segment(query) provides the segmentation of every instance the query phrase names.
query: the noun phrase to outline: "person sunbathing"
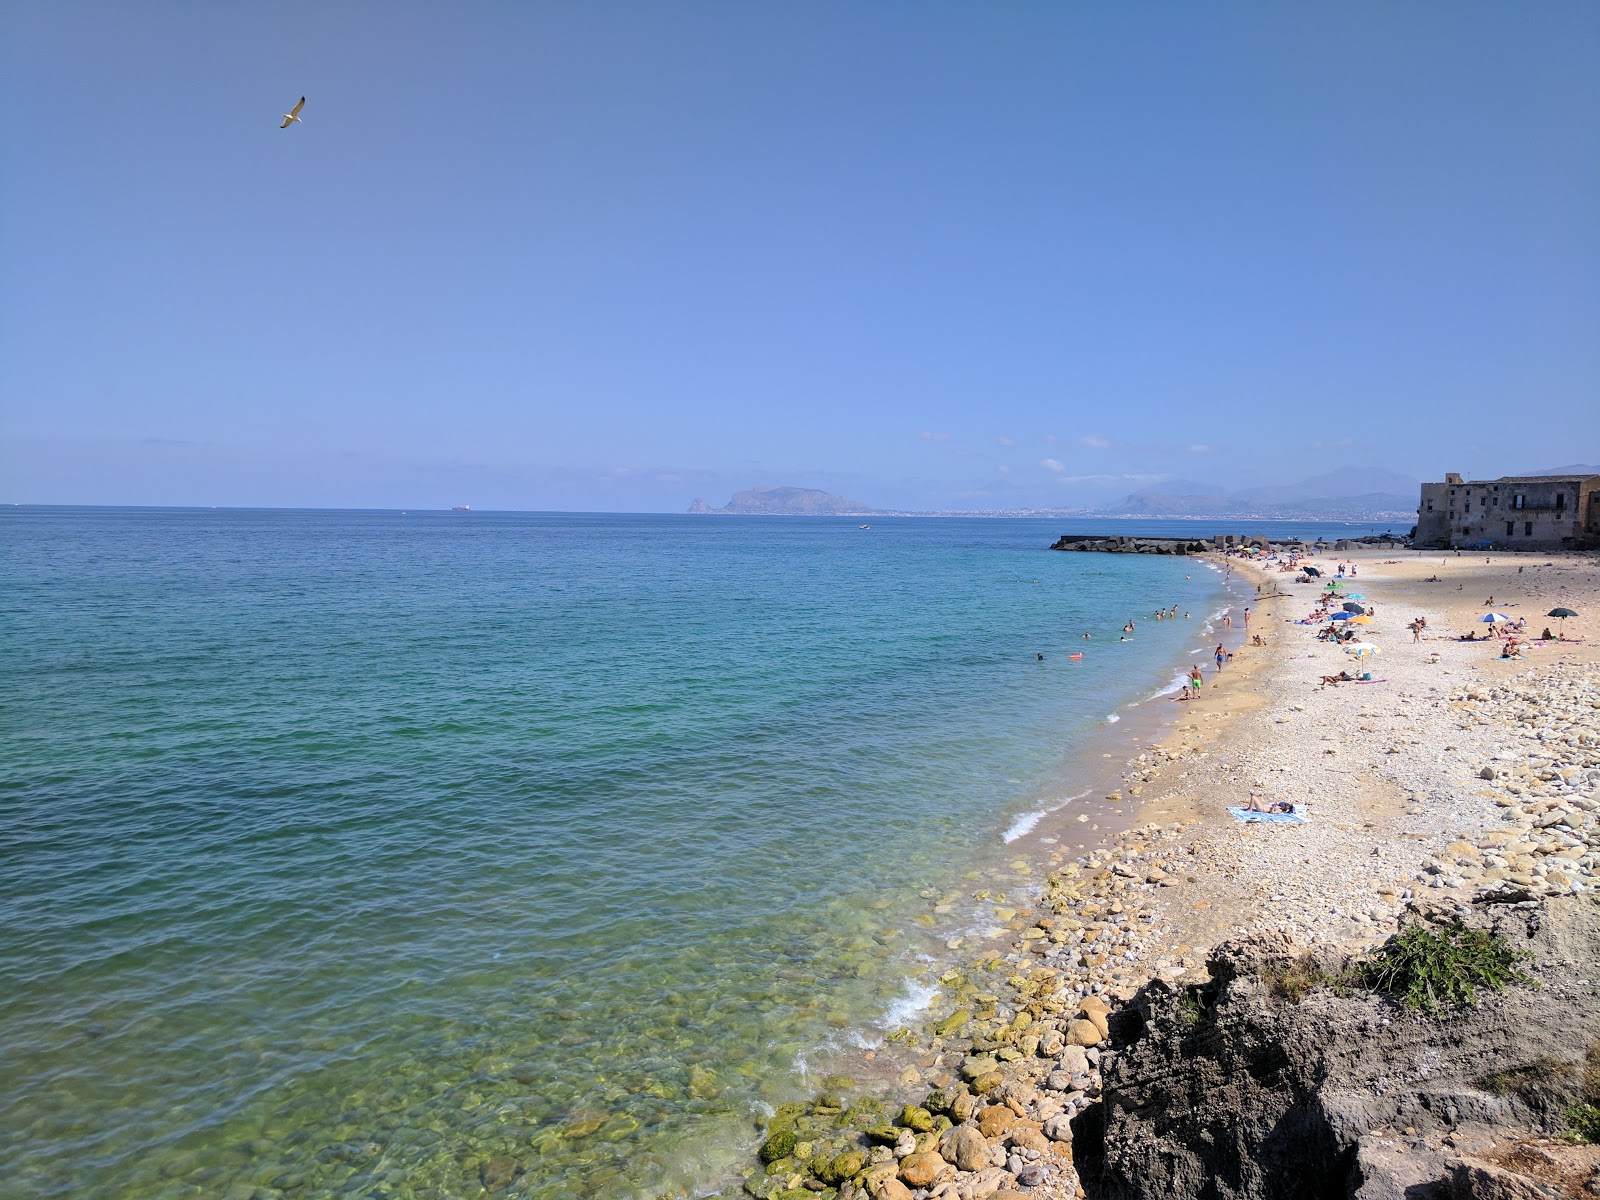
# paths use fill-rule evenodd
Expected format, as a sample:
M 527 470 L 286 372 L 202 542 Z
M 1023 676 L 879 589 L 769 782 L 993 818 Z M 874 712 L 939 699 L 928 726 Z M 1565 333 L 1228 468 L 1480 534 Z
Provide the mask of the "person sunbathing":
M 1337 675 L 1325 675 L 1321 677 L 1321 683 L 1318 688 L 1325 687 L 1331 684 L 1337 684 L 1343 682 L 1355 681 L 1357 677 L 1352 675 L 1346 670 L 1342 670 Z
M 1294 804 L 1290 802 L 1274 802 L 1269 805 L 1262 805 L 1260 793 L 1252 792 L 1248 802 L 1243 811 L 1272 814 L 1292 814 L 1295 810 Z

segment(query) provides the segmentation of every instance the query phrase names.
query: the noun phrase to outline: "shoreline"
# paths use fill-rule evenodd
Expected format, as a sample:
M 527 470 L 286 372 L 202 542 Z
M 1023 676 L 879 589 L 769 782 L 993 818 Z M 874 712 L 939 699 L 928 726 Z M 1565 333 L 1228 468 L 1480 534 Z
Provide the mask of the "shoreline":
M 1362 633 L 1380 647 L 1372 684 L 1317 685 L 1350 660 L 1299 623 L 1323 587 L 1215 554 L 1258 592 L 1248 630 L 1267 642 L 1255 647 L 1236 622 L 1233 663 L 1169 719 L 1125 742 L 1127 757 L 1104 760 L 1124 828 L 1098 830 L 1099 841 L 1067 849 L 1083 811 L 1068 803 L 1003 848 L 1013 859 L 1006 877 L 992 870 L 973 893 L 996 917 L 986 936 L 951 945 L 958 959 L 904 1045 L 861 1052 L 877 1080 L 892 1078 L 891 1099 L 908 1104 L 896 1125 L 877 1129 L 855 1173 L 782 1155 L 745 1181 L 743 1194 L 782 1195 L 811 1181 L 838 1195 L 901 1196 L 897 1190 L 963 1180 L 998 1196 L 1018 1185 L 1043 1198 L 1081 1194 L 1071 1163 L 1071 1119 L 1095 1101 L 1107 1015 L 1148 981 L 1201 979 L 1210 950 L 1238 934 L 1280 929 L 1302 943 L 1354 951 L 1383 941 L 1413 900 L 1463 905 L 1487 889 L 1514 887 L 1550 893 L 1593 890 L 1600 877 L 1600 831 L 1571 833 L 1591 807 L 1600 773 L 1600 650 L 1595 641 L 1600 587 L 1592 555 L 1490 555 L 1488 561 L 1380 547 L 1317 557 L 1318 565 L 1350 561 L 1359 573 L 1351 581 L 1378 614 Z M 1476 624 L 1490 595 L 1538 632 L 1557 603 L 1583 614 L 1567 622 L 1570 641 L 1538 644 L 1522 659 L 1487 659 L 1485 644 L 1445 640 Z M 1529 723 L 1528 696 L 1562 698 L 1550 718 L 1575 749 L 1515 760 L 1506 747 Z M 782 1107 L 768 1126 L 767 1156 L 775 1127 L 847 1145 L 839 1111 L 811 1105 Z M 1225 810 L 1255 791 L 1296 801 L 1307 824 L 1238 824 Z M 952 1138 L 967 1150 L 964 1162 L 918 1158 L 950 1147 Z M 1413 643 L 1405 623 L 1418 614 L 1428 618 L 1428 639 Z M 971 1124 L 983 1134 L 985 1150 L 957 1131 Z

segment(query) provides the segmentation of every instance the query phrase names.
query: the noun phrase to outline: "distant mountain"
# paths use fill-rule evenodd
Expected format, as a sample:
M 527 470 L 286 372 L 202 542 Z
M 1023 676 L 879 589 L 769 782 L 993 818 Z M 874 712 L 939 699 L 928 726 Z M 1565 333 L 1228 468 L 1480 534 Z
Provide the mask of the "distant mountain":
M 1342 468 L 1292 484 L 1259 486 L 1230 490 L 1222 487 L 1177 480 L 1163 482 L 1129 495 L 1121 505 L 1101 510 L 1110 515 L 1225 516 L 1229 515 L 1280 518 L 1366 519 L 1376 517 L 1402 517 L 1416 512 L 1419 481 L 1382 469 L 1351 466 Z
M 1415 510 L 1421 481 L 1398 473 L 1378 468 L 1347 466 L 1294 484 L 1254 487 L 1235 490 L 1229 495 L 1250 503 L 1295 504 L 1326 499 L 1346 499 L 1384 495 L 1405 497 L 1410 509 Z
M 1593 464 L 1571 464 L 1571 465 L 1521 472 L 1519 477 L 1531 477 L 1577 475 L 1589 475 L 1600 474 L 1600 467 Z
M 815 489 L 791 487 L 768 487 L 750 489 L 736 493 L 727 505 L 719 508 L 711 507 L 698 497 L 687 510 L 691 514 L 784 515 L 856 515 L 872 513 L 877 511 L 861 503 Z

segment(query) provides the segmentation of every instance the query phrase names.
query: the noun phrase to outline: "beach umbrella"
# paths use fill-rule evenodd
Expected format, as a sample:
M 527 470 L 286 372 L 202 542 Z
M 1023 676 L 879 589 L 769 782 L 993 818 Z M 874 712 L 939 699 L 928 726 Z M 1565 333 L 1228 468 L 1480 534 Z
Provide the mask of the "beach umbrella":
M 1491 612 L 1484 615 L 1480 618 L 1480 623 L 1484 623 L 1493 624 L 1505 622 L 1509 622 L 1513 619 L 1501 613 Z
M 1364 594 L 1357 592 L 1353 593 L 1346 593 L 1346 597 L 1348 600 L 1355 601 L 1364 600 L 1365 598 Z
M 1380 648 L 1374 644 L 1367 642 L 1352 642 L 1345 647 L 1346 651 L 1358 658 L 1369 655 L 1375 655 L 1380 652 Z
M 1546 615 L 1549 617 L 1556 617 L 1561 621 L 1563 626 L 1562 633 L 1564 638 L 1564 621 L 1569 617 L 1577 617 L 1579 614 L 1575 611 L 1565 607 L 1558 607 L 1549 611 Z
M 1332 615 L 1329 619 L 1334 622 L 1351 620 L 1354 615 L 1350 613 L 1341 611 Z
M 1348 600 L 1341 606 L 1344 610 L 1356 615 L 1362 615 L 1365 611 L 1363 606 L 1353 600 Z
M 1320 577 L 1322 573 L 1320 569 L 1310 566 L 1303 567 L 1304 573 L 1312 577 Z
M 1372 617 L 1364 615 L 1356 615 L 1351 618 L 1351 623 L 1359 625 L 1368 625 L 1374 622 Z

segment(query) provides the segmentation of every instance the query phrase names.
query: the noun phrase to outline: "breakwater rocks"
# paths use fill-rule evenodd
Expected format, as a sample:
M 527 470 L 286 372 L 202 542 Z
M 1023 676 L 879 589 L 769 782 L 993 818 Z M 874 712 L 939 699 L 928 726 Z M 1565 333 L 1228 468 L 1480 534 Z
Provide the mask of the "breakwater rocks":
M 1056 550 L 1091 551 L 1121 553 L 1184 555 L 1204 553 L 1215 548 L 1211 543 L 1198 539 L 1176 539 L 1119 537 L 1101 537 L 1090 535 L 1063 535 L 1049 549 Z
M 1101 1060 L 1102 1099 L 1074 1123 L 1076 1165 L 1089 1198 L 1169 1200 L 1222 1196 L 1243 1200 L 1294 1195 L 1372 1200 L 1406 1197 L 1529 1197 L 1558 1194 L 1503 1178 L 1529 1136 L 1556 1134 L 1592 1106 L 1593 1074 L 1600 1063 L 1600 1012 L 1592 1001 L 1600 967 L 1600 908 L 1591 897 L 1568 896 L 1481 906 L 1467 916 L 1413 911 L 1410 924 L 1433 936 L 1479 936 L 1503 947 L 1516 973 L 1494 992 L 1480 984 L 1473 1004 L 1443 1004 L 1434 1012 L 1407 1006 L 1402 995 L 1353 984 L 1350 963 L 1329 952 L 1309 956 L 1281 934 L 1256 934 L 1219 947 L 1204 981 L 1153 981 L 1111 1017 Z M 1435 983 L 1452 968 L 1437 958 L 1421 974 Z M 1482 1190 L 1483 1180 L 1497 1178 L 1505 1190 Z

